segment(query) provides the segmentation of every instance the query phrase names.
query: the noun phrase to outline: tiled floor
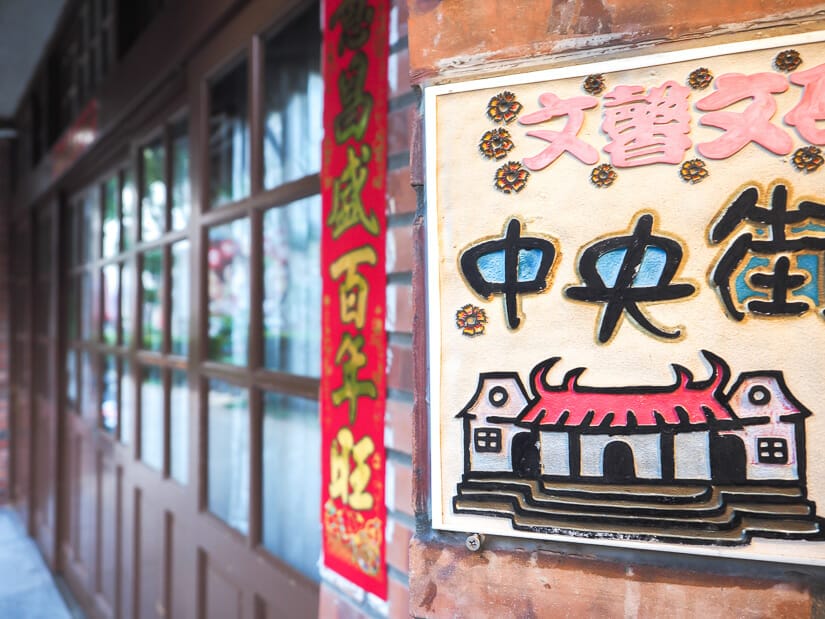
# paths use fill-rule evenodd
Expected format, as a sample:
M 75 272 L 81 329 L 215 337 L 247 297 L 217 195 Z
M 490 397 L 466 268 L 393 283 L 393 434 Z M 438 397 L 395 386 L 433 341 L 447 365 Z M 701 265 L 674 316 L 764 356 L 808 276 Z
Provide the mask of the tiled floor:
M 60 594 L 50 572 L 43 561 L 33 541 L 25 533 L 23 526 L 16 513 L 9 508 L 0 508 L 0 619 L 72 619 L 73 615 L 69 611 Z

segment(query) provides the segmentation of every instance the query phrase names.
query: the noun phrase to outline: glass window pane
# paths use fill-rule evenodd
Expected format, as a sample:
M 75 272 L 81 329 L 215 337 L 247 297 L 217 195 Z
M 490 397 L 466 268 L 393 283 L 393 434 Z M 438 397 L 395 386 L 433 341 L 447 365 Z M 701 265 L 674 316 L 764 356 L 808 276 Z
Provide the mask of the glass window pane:
M 117 428 L 118 420 L 118 379 L 117 360 L 115 356 L 111 355 L 104 356 L 103 379 L 103 383 L 101 403 L 100 420 L 101 426 L 106 432 L 114 434 Z
M 67 404 L 70 406 L 76 406 L 78 394 L 78 379 L 77 356 L 77 352 L 71 348 L 66 351 L 66 390 Z
M 134 379 L 132 375 L 131 366 L 129 361 L 124 359 L 122 363 L 122 372 L 120 382 L 121 405 L 120 410 L 120 442 L 126 445 L 131 445 L 134 429 L 135 397 L 136 393 Z
M 137 198 L 134 173 L 130 167 L 123 171 L 123 185 L 121 191 L 122 211 L 121 215 L 122 229 L 122 249 L 125 251 L 132 247 L 134 240 Z
M 165 181 L 165 152 L 162 139 L 159 139 L 141 149 L 142 178 L 141 189 L 141 240 L 148 241 L 159 238 L 165 228 L 166 186 Z
M 244 533 L 248 530 L 249 488 L 249 426 L 248 395 L 246 390 L 220 380 L 211 380 L 209 384 L 208 407 L 208 509 L 232 527 Z
M 82 351 L 81 356 L 81 394 L 80 409 L 83 416 L 94 418 L 97 414 L 98 408 L 96 382 L 96 370 L 92 353 L 86 351 Z
M 263 542 L 265 547 L 313 580 L 320 580 L 317 563 L 321 550 L 321 528 L 319 520 L 321 488 L 320 422 L 317 402 L 275 393 L 267 393 L 264 400 L 263 435 Z M 380 550 L 375 547 L 376 556 Z
M 160 249 L 148 251 L 143 254 L 141 279 L 142 303 L 142 348 L 160 353 L 162 345 L 162 315 L 161 292 L 163 253 Z
M 134 264 L 131 260 L 125 262 L 121 267 L 121 291 L 120 306 L 121 328 L 121 342 L 123 346 L 127 347 L 131 345 L 134 325 L 135 273 Z
M 94 319 L 97 315 L 96 303 L 94 301 L 94 291 L 92 274 L 85 270 L 81 277 L 81 323 L 80 338 L 88 341 L 94 337 Z
M 97 248 L 100 242 L 97 213 L 98 207 L 98 198 L 99 194 L 96 187 L 86 192 L 83 199 L 82 210 L 82 234 L 81 257 L 82 262 L 87 262 L 96 258 Z
M 267 41 L 265 51 L 265 104 L 264 149 L 265 188 L 269 189 L 287 181 L 320 171 L 322 128 L 323 82 L 320 71 L 320 58 L 321 42 L 317 9 L 311 11 Z
M 191 207 L 190 156 L 188 132 L 188 119 L 184 118 L 171 127 L 172 138 L 172 201 L 171 218 L 172 230 L 184 229 L 188 225 Z
M 140 445 L 140 456 L 142 461 L 153 468 L 163 470 L 164 428 L 163 418 L 164 412 L 164 395 L 161 370 L 156 367 L 146 367 L 142 369 L 141 392 Z
M 264 324 L 264 364 L 269 368 L 289 373 L 320 376 L 321 291 L 320 262 L 321 201 L 319 195 L 266 211 L 263 220 L 264 278 L 263 320 Z
M 250 187 L 249 162 L 250 153 L 249 142 L 248 105 L 248 61 L 244 59 L 220 78 L 210 85 L 209 102 L 209 151 L 210 205 L 217 206 L 240 199 L 249 195 Z
M 115 176 L 105 181 L 104 186 L 103 225 L 103 257 L 109 257 L 114 256 L 119 252 L 120 246 L 120 223 L 118 209 L 119 196 L 118 195 L 118 178 Z
M 190 248 L 189 241 L 185 240 L 172 245 L 171 300 L 171 316 L 170 320 L 171 354 L 184 356 L 188 354 L 190 307 Z
M 102 289 L 103 305 L 102 328 L 102 335 L 104 343 L 111 345 L 117 345 L 119 304 L 119 288 L 120 264 L 109 264 L 102 268 Z
M 189 393 L 186 372 L 181 370 L 173 370 L 172 375 L 170 410 L 170 476 L 185 485 L 188 480 L 189 434 Z
M 250 225 L 248 219 L 240 219 L 209 229 L 208 257 L 209 335 L 208 357 L 213 360 L 245 366 L 247 361 L 250 292 L 249 279 Z
M 67 341 L 71 342 L 78 337 L 78 290 L 80 283 L 78 277 L 69 277 L 67 282 L 66 305 L 66 329 Z

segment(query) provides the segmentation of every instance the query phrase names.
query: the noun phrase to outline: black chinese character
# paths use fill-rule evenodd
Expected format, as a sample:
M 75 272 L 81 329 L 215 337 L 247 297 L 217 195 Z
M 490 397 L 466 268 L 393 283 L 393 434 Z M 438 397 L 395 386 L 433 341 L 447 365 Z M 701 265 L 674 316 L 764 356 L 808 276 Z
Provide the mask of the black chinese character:
M 626 311 L 639 325 L 657 336 L 670 339 L 679 337 L 681 331 L 667 332 L 652 324 L 639 308 L 638 303 L 673 300 L 689 296 L 696 291 L 692 284 L 670 284 L 677 271 L 683 255 L 682 249 L 677 242 L 669 238 L 652 235 L 653 215 L 645 214 L 638 219 L 632 235 L 613 237 L 595 243 L 584 249 L 579 262 L 579 270 L 584 286 L 566 288 L 565 295 L 575 300 L 605 304 L 598 333 L 598 342 L 605 343 L 611 338 L 622 315 Z
M 522 225 L 518 219 L 512 219 L 508 223 L 504 237 L 479 243 L 464 251 L 460 258 L 460 266 L 466 280 L 474 291 L 483 297 L 489 299 L 494 295 L 503 295 L 507 324 L 510 329 L 516 329 L 520 324 L 518 295 L 542 292 L 547 286 L 547 278 L 556 254 L 556 249 L 552 242 L 541 237 L 521 237 Z
M 754 227 L 757 235 L 767 238 L 755 238 L 753 233 L 743 233 L 732 242 L 719 261 L 711 274 L 711 281 L 717 287 L 726 310 L 736 321 L 744 318 L 744 310 L 754 314 L 769 315 L 800 315 L 821 302 L 820 277 L 822 254 L 825 249 L 825 238 L 799 234 L 808 231 L 825 231 L 825 206 L 811 201 L 800 201 L 795 210 L 787 210 L 788 192 L 784 184 L 776 184 L 772 189 L 770 207 L 759 206 L 759 188 L 750 187 L 741 192 L 726 208 L 710 233 L 710 241 L 716 245 L 727 239 L 743 221 Z M 794 297 L 794 301 L 788 301 L 789 295 Z

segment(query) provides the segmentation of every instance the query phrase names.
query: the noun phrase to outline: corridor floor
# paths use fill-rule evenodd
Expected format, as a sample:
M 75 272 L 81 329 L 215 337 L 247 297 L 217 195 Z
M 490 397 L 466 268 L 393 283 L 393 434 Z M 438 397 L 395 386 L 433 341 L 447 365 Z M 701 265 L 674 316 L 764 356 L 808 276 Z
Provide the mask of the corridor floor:
M 3 507 L 0 511 L 0 619 L 73 619 L 73 614 L 69 612 L 50 572 L 44 562 L 33 540 L 26 536 L 24 528 L 18 516 L 11 508 Z

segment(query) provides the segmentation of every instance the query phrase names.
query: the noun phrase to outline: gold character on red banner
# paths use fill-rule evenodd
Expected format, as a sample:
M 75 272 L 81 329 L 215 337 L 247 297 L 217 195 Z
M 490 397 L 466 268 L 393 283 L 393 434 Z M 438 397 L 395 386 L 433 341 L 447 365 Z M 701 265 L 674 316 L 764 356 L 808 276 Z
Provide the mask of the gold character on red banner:
M 368 59 L 364 52 L 358 51 L 352 57 L 347 67 L 343 69 L 338 79 L 339 98 L 342 110 L 336 116 L 334 120 L 335 141 L 341 146 L 347 139 L 352 138 L 358 141 L 362 141 L 370 118 L 373 105 L 373 97 L 364 89 L 368 66 Z
M 378 235 L 380 227 L 377 217 L 374 213 L 367 215 L 361 194 L 368 177 L 367 165 L 371 159 L 372 151 L 368 145 L 362 144 L 358 155 L 354 146 L 349 146 L 347 150 L 347 164 L 340 176 L 333 181 L 333 200 L 332 209 L 326 223 L 332 227 L 332 235 L 335 240 L 345 231 L 360 223 L 371 235 Z
M 345 0 L 335 11 L 330 18 L 329 25 L 332 31 L 339 23 L 342 28 L 341 38 L 338 45 L 338 55 L 343 54 L 345 48 L 356 50 L 364 45 L 369 40 L 370 28 L 374 13 L 373 7 L 369 6 L 366 0 Z
M 345 276 L 339 287 L 340 317 L 343 324 L 354 324 L 359 330 L 364 327 L 366 316 L 366 307 L 369 289 L 368 281 L 357 271 L 360 264 L 376 265 L 377 259 L 377 254 L 372 246 L 366 245 L 349 252 L 340 257 L 330 265 L 330 276 L 336 280 Z
M 366 492 L 371 476 L 371 470 L 366 461 L 375 451 L 374 443 L 369 436 L 365 436 L 355 443 L 351 430 L 347 427 L 342 427 L 331 444 L 330 459 L 330 474 L 329 495 L 331 499 L 340 498 L 342 502 L 355 510 L 362 511 L 372 509 L 374 502 L 373 496 Z M 354 469 L 351 468 L 350 456 L 355 463 Z
M 338 406 L 345 401 L 348 401 L 350 423 L 354 423 L 356 418 L 358 398 L 363 396 L 373 399 L 377 396 L 376 386 L 372 380 L 360 380 L 357 375 L 359 370 L 365 366 L 367 362 L 366 356 L 362 351 L 364 343 L 364 338 L 361 334 L 353 337 L 348 333 L 344 333 L 337 351 L 335 361 L 335 366 L 342 366 L 343 385 L 332 392 L 331 397 L 334 406 Z

